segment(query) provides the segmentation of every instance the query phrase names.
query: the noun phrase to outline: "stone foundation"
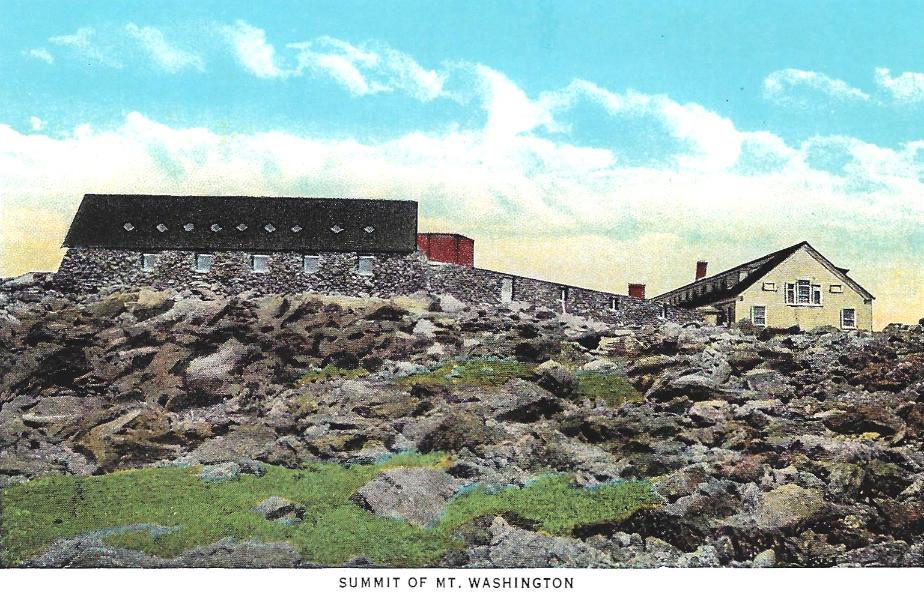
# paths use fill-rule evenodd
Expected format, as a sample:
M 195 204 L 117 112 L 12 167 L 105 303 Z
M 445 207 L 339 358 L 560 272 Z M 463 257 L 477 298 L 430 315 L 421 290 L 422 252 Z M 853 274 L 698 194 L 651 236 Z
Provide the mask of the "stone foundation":
M 448 294 L 465 303 L 497 306 L 508 302 L 525 303 L 535 308 L 587 317 L 617 325 L 641 325 L 662 320 L 682 322 L 701 320 L 695 313 L 681 308 L 615 294 L 467 266 L 429 262 L 421 252 L 409 254 L 373 254 L 372 275 L 359 274 L 357 267 L 358 253 L 321 253 L 317 272 L 304 272 L 302 253 L 268 253 L 267 272 L 253 272 L 251 265 L 252 253 L 235 251 L 213 252 L 214 262 L 208 273 L 196 271 L 196 251 L 160 251 L 152 269 L 144 270 L 142 252 L 125 250 L 70 248 L 54 277 L 54 286 L 66 292 L 92 293 L 108 287 L 130 288 L 147 287 L 158 289 L 205 288 L 217 293 L 236 294 L 249 291 L 258 294 L 309 292 L 332 295 L 391 297 L 423 291 L 439 294 Z

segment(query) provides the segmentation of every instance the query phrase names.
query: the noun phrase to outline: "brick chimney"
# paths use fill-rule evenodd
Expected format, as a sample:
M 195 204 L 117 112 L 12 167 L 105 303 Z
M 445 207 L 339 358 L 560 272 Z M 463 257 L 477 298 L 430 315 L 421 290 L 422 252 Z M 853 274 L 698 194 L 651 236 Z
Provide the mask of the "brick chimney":
M 697 261 L 696 266 L 696 276 L 695 280 L 699 280 L 707 276 L 707 271 L 708 261 Z
M 628 288 L 628 292 L 629 296 L 634 298 L 641 299 L 645 299 L 645 284 L 637 283 L 629 283 Z

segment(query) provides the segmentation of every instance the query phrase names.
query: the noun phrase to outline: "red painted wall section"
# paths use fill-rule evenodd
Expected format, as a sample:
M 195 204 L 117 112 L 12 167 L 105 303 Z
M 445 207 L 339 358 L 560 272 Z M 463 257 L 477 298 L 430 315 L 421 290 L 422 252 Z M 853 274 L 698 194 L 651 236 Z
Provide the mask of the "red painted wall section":
M 417 238 L 418 248 L 425 253 L 430 260 L 440 262 L 457 264 L 471 267 L 474 263 L 474 240 L 458 234 L 448 233 L 418 233 Z

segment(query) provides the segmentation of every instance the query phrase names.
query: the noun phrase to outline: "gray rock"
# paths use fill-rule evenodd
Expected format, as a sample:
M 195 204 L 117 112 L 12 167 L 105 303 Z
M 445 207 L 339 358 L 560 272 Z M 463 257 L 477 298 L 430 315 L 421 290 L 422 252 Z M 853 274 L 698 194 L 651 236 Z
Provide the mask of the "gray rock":
M 577 391 L 577 381 L 574 374 L 555 361 L 549 360 L 536 367 L 534 373 L 537 384 L 555 395 L 559 397 L 570 397 Z
M 252 508 L 251 511 L 260 514 L 269 520 L 275 520 L 289 518 L 302 519 L 305 512 L 304 506 L 287 499 L 277 496 L 271 496 Z
M 490 541 L 488 545 L 469 549 L 467 566 L 475 568 L 523 568 L 568 567 L 605 568 L 615 566 L 608 555 L 578 540 L 550 536 L 510 526 L 502 517 L 495 517 L 489 529 Z
M 380 516 L 398 518 L 423 528 L 436 521 L 441 514 L 448 501 L 461 486 L 460 482 L 444 471 L 422 467 L 398 467 L 381 473 L 358 490 L 353 497 L 354 502 Z
M 767 549 L 755 555 L 751 562 L 751 566 L 755 568 L 767 568 L 776 566 L 776 555 L 774 549 Z
M 203 466 L 202 471 L 197 476 L 204 481 L 211 482 L 223 482 L 237 479 L 241 473 L 241 466 L 234 462 L 227 462 L 216 464 Z

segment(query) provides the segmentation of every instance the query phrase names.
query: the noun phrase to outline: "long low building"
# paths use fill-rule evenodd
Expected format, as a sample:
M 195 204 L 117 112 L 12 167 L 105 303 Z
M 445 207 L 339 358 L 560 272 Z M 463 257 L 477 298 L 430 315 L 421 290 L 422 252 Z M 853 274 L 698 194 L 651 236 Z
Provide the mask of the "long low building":
M 727 324 L 746 321 L 761 327 L 784 328 L 798 327 L 805 330 L 821 326 L 831 326 L 843 329 L 871 330 L 873 295 L 847 274 L 849 270 L 836 266 L 808 243 L 804 241 L 706 277 L 707 261 L 697 262 L 695 281 L 653 298 L 666 305 L 697 310 L 709 321 L 720 324 Z
M 638 284 L 628 296 L 474 267 L 474 240 L 454 233 L 418 233 L 416 201 L 322 198 L 132 195 L 85 195 L 63 243 L 68 249 L 54 280 L 59 289 L 75 292 L 94 292 L 106 288 L 207 288 L 227 294 L 311 292 L 334 295 L 390 297 L 424 291 L 450 294 L 462 301 L 475 304 L 501 304 L 518 302 L 621 324 L 643 324 L 660 320 L 689 321 L 699 318 L 686 309 L 645 300 Z

